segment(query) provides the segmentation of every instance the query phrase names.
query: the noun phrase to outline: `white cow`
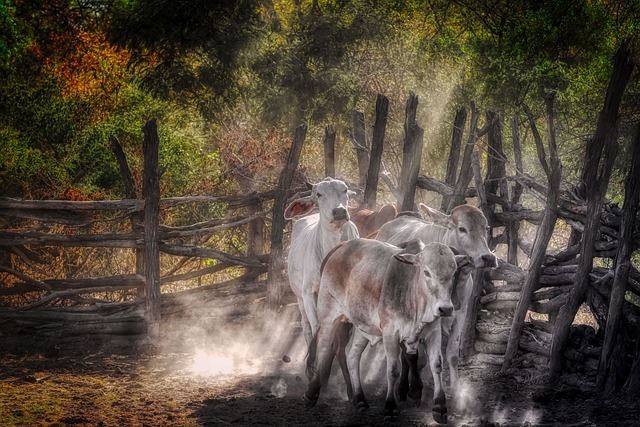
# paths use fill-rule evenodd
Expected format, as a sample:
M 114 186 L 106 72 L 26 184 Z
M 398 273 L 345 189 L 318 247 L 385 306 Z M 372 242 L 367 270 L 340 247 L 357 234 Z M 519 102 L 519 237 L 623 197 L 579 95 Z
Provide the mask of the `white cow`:
M 442 316 L 450 316 L 453 311 L 453 277 L 457 267 L 457 258 L 449 247 L 441 243 L 432 243 L 425 246 L 418 239 L 397 246 L 369 239 L 355 239 L 340 245 L 327 256 L 323 269 L 318 304 L 320 328 L 310 345 L 307 365 L 313 375 L 304 396 L 308 406 L 314 406 L 319 398 L 320 388 L 327 383 L 336 348 L 346 344 L 338 338 L 347 334 L 351 323 L 354 327 L 353 342 L 347 359 L 353 391 L 353 402 L 358 410 L 368 407 L 361 384 L 359 364 L 362 352 L 369 341 L 374 342 L 382 341 L 387 361 L 387 393 L 385 401 L 385 415 L 394 415 L 397 408 L 395 384 L 400 375 L 400 352 L 403 347 L 410 353 L 415 353 L 420 334 Z M 434 377 L 436 384 L 433 412 L 435 420 L 446 423 L 446 402 L 444 392 L 437 382 L 438 378 Z M 441 327 L 436 323 L 438 336 Z
M 495 256 L 490 250 L 487 243 L 487 235 L 488 223 L 482 212 L 477 208 L 470 205 L 463 205 L 455 207 L 449 216 L 443 213 L 420 204 L 424 219 L 408 216 L 401 216 L 389 222 L 382 226 L 377 236 L 378 240 L 396 244 L 412 239 L 417 239 L 426 244 L 433 242 L 441 242 L 454 248 L 460 253 L 469 256 L 475 268 L 497 267 L 497 260 Z M 464 322 L 467 315 L 470 294 L 473 286 L 468 269 L 464 269 L 457 283 L 457 294 L 460 300 L 460 308 L 455 310 L 453 316 L 446 319 L 441 319 L 443 331 L 449 331 L 449 339 L 447 344 L 446 355 L 450 371 L 451 390 L 457 390 L 458 384 L 458 366 L 460 339 Z M 436 369 L 441 370 L 441 355 L 438 356 L 440 360 L 436 361 Z M 427 346 L 431 345 L 439 347 L 438 343 L 427 342 Z M 433 370 L 433 361 L 429 361 Z
M 294 200 L 286 209 L 284 218 L 289 219 L 308 214 L 317 206 L 319 212 L 301 218 L 294 223 L 291 236 L 291 242 L 288 254 L 288 275 L 291 288 L 297 299 L 301 315 L 301 323 L 305 339 L 308 344 L 318 329 L 316 302 L 318 290 L 320 283 L 320 269 L 323 258 L 342 240 L 348 240 L 359 237 L 356 226 L 350 221 L 348 206 L 350 192 L 343 181 L 330 178 L 326 178 L 312 187 L 312 192 L 310 196 Z

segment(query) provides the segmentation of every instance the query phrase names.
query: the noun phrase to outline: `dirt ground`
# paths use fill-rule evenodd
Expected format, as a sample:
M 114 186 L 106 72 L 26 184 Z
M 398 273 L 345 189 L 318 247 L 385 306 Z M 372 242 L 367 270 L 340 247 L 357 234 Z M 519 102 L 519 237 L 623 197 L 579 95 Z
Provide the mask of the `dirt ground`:
M 93 341 L 85 337 L 63 340 L 23 337 L 19 340 L 0 337 L 0 407 L 0 426 L 183 426 L 268 425 L 291 426 L 367 426 L 384 425 L 399 426 L 436 425 L 431 415 L 431 381 L 428 372 L 424 373 L 425 386 L 422 405 L 402 404 L 399 416 L 385 420 L 381 413 L 384 397 L 384 363 L 376 359 L 375 348 L 365 355 L 366 370 L 365 385 L 371 407 L 366 413 L 355 413 L 346 397 L 341 376 L 334 372 L 327 390 L 322 391 L 318 405 L 310 410 L 305 407 L 302 396 L 307 384 L 304 374 L 304 347 L 294 318 L 272 323 L 263 320 L 257 327 L 246 324 L 205 324 L 193 320 L 165 326 L 161 344 L 154 349 L 125 340 Z M 640 426 L 640 401 L 622 396 L 599 398 L 583 387 L 571 386 L 564 380 L 552 388 L 547 388 L 543 370 L 519 368 L 509 375 L 501 375 L 497 367 L 468 365 L 461 371 L 465 386 L 454 394 L 448 389 L 449 426 Z M 590 378 L 582 378 L 583 384 L 589 384 Z

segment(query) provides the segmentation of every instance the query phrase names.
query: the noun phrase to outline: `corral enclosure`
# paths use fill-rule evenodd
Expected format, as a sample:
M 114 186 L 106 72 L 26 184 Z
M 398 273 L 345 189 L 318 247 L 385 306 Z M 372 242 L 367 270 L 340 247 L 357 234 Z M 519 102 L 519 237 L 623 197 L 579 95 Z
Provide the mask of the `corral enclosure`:
M 425 133 L 416 119 L 419 98 L 411 93 L 407 99 L 401 173 L 393 177 L 382 165 L 388 102 L 384 95 L 378 95 L 372 127 L 362 112 L 354 111 L 351 138 L 345 144 L 356 149 L 359 175 L 350 180 L 361 205 L 374 210 L 381 205 L 377 198 L 392 200 L 399 210 L 413 210 L 422 199 L 437 200 L 443 213 L 464 202 L 478 205 L 490 222 L 490 245 L 501 258 L 497 269 L 476 273 L 472 307 L 463 338 L 461 358 L 477 366 L 498 366 L 504 374 L 533 366 L 550 383 L 559 376 L 582 391 L 595 389 L 607 395 L 622 390 L 636 397 L 640 390 L 640 357 L 639 322 L 640 274 L 631 260 L 639 241 L 637 224 L 640 154 L 640 140 L 635 140 L 622 208 L 605 200 L 615 142 L 609 131 L 614 128 L 619 101 L 610 100 L 625 89 L 625 78 L 612 79 L 595 135 L 586 156 L 581 180 L 571 185 L 563 184 L 554 131 L 554 98 L 545 96 L 546 115 L 537 118 L 527 108 L 523 117 L 504 118 L 492 111 L 482 112 L 474 103 L 459 108 L 453 122 L 447 175 L 442 181 L 428 175 L 428 165 L 421 164 Z M 137 194 L 128 163 L 116 138 L 110 140 L 127 189 L 127 199 L 96 201 L 0 200 L 0 212 L 5 220 L 0 242 L 3 251 L 0 326 L 4 338 L 31 337 L 49 351 L 67 340 L 90 339 L 107 343 L 124 336 L 154 348 L 167 332 L 197 334 L 198 321 L 207 318 L 205 329 L 250 320 L 261 323 L 266 335 L 287 336 L 295 325 L 295 311 L 284 273 L 288 226 L 282 216 L 288 200 L 309 190 L 296 176 L 297 165 L 306 136 L 307 126 L 297 127 L 276 188 L 264 193 L 161 198 L 162 165 L 158 165 L 159 138 L 154 120 L 144 127 L 144 180 L 142 194 Z M 534 145 L 547 182 L 536 180 L 526 173 L 521 150 L 523 126 Z M 326 176 L 335 176 L 336 130 L 327 126 L 323 143 Z M 190 210 L 193 224 L 164 224 L 165 212 L 171 209 Z M 632 67 L 626 50 L 619 50 L 613 75 L 629 75 Z M 67 267 L 58 271 L 94 273 L 90 276 L 49 277 L 43 265 Z M 594 325 L 571 326 L 580 305 L 593 317 Z M 503 150 L 503 127 L 511 126 L 512 159 Z M 289 353 L 301 345 L 294 337 L 279 344 Z M 243 237 L 235 254 L 219 249 Z M 207 347 L 207 332 L 189 339 Z M 263 337 L 239 335 L 239 341 L 258 341 Z M 95 259 L 107 260 L 100 265 L 86 267 Z M 239 359 L 244 349 L 227 353 Z

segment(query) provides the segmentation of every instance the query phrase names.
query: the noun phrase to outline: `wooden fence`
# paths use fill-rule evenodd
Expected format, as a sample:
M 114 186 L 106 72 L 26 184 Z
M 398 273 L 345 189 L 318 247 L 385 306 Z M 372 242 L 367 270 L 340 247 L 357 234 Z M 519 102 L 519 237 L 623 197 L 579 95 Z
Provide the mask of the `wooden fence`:
M 562 335 L 558 321 L 569 301 L 580 298 L 578 280 L 587 273 L 586 301 L 601 330 L 607 330 L 613 313 L 620 318 L 616 349 L 584 346 L 577 350 L 557 341 L 564 359 L 602 362 L 605 352 L 607 360 L 635 357 L 633 363 L 617 370 L 618 376 L 633 379 L 625 386 L 638 391 L 640 370 L 639 307 L 622 299 L 618 313 L 609 304 L 619 274 L 618 265 L 626 265 L 624 289 L 640 298 L 640 273 L 628 261 L 640 244 L 640 233 L 629 219 L 637 217 L 637 204 L 620 208 L 607 202 L 595 205 L 589 193 L 561 190 L 553 118 L 553 98 L 546 98 L 546 149 L 534 116 L 527 107 L 524 111 L 548 182 L 540 183 L 524 172 L 518 118 L 511 120 L 515 171 L 508 176 L 503 146 L 501 117 L 490 111 L 486 113 L 484 126 L 479 126 L 481 113 L 472 102 L 470 111 L 461 107 L 454 118 L 449 161 L 444 182 L 419 174 L 424 133 L 415 120 L 419 99 L 412 93 L 407 100 L 402 174 L 396 181 L 381 167 L 388 103 L 383 94 L 378 96 L 372 137 L 367 139 L 364 113 L 355 112 L 351 141 L 358 154 L 359 185 L 364 188 L 364 204 L 375 209 L 379 177 L 396 197 L 399 210 L 414 209 L 416 188 L 441 194 L 443 212 L 474 198 L 489 220 L 491 246 L 507 254 L 496 269 L 476 273 L 472 306 L 463 334 L 462 358 L 468 358 L 475 353 L 478 361 L 503 365 L 508 371 L 516 351 L 529 352 L 537 364 L 553 364 L 555 337 Z M 157 338 L 160 316 L 176 312 L 196 300 L 207 301 L 223 295 L 232 296 L 238 304 L 245 304 L 265 294 L 271 307 L 286 302 L 288 284 L 282 279 L 285 223 L 282 215 L 289 195 L 307 188 L 290 189 L 306 133 L 305 125 L 296 130 L 288 159 L 274 191 L 240 196 L 203 196 L 160 199 L 158 183 L 161 175 L 157 162 L 158 137 L 154 121 L 144 128 L 145 174 L 142 199 L 137 200 L 125 159 L 115 139 L 111 140 L 127 185 L 127 200 L 89 202 L 0 200 L 0 215 L 77 226 L 92 220 L 89 214 L 116 211 L 129 218 L 131 230 L 121 233 L 95 234 L 0 230 L 0 248 L 16 257 L 25 257 L 23 248 L 41 246 L 122 248 L 136 252 L 135 271 L 125 275 L 76 279 L 34 279 L 1 263 L 0 271 L 12 279 L 12 285 L 0 287 L 0 296 L 39 295 L 19 308 L 0 308 L 0 320 L 3 330 L 22 328 L 53 334 L 83 333 L 144 333 Z M 179 244 L 181 238 L 211 235 L 230 228 L 259 224 L 265 231 L 271 220 L 271 252 L 241 256 L 202 246 Z M 266 212 L 211 220 L 183 227 L 169 227 L 158 224 L 164 210 L 186 204 L 224 204 L 231 210 L 273 200 L 273 208 Z M 224 282 L 160 296 L 161 286 L 230 269 L 243 272 Z M 217 260 L 215 265 L 183 273 L 160 274 L 160 254 Z M 566 249 L 548 254 L 548 241 L 559 219 L 574 230 Z M 335 174 L 334 161 L 335 130 L 328 126 L 325 133 L 325 169 L 328 175 Z M 141 289 L 145 295 L 112 303 L 95 298 L 97 293 Z M 519 231 L 525 221 L 538 227 L 536 241 L 527 241 Z M 584 264 L 585 248 L 592 250 L 592 258 L 607 260 L 601 267 Z M 640 164 L 640 155 L 634 157 L 629 178 L 630 186 Z M 621 388 L 618 377 L 601 387 Z M 546 206 L 541 210 L 526 208 L 531 201 Z M 270 283 L 255 280 L 268 271 Z M 599 168 L 598 164 L 585 163 L 585 168 Z M 238 308 L 236 304 L 227 306 L 229 313 Z M 598 233 L 586 233 L 595 224 Z

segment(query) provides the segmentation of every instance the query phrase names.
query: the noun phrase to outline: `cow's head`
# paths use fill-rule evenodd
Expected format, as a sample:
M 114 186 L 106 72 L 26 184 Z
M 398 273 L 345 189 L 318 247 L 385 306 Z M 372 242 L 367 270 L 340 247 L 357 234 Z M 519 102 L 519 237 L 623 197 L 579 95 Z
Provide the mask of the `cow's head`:
M 395 255 L 396 259 L 406 264 L 411 264 L 420 270 L 415 284 L 426 292 L 428 302 L 427 309 L 423 317 L 423 322 L 432 322 L 435 318 L 453 315 L 454 306 L 460 306 L 454 282 L 454 276 L 458 268 L 458 262 L 467 257 L 463 255 L 455 255 L 449 246 L 438 242 L 422 245 L 419 252 L 415 254 L 408 248 L 403 252 Z
M 321 223 L 326 224 L 336 229 L 340 229 L 349 219 L 349 213 L 347 209 L 350 193 L 346 184 L 342 181 L 328 177 L 322 181 L 313 185 L 311 195 L 293 201 L 287 208 L 285 212 L 285 218 L 289 219 L 307 214 L 313 210 L 314 206 L 318 206 Z
M 449 236 L 448 243 L 456 248 L 463 254 L 470 255 L 476 268 L 489 267 L 493 268 L 497 266 L 497 258 L 490 250 L 487 243 L 487 237 L 488 223 L 486 218 L 480 209 L 470 205 L 462 205 L 455 207 L 449 215 L 430 208 L 423 204 L 419 204 L 425 219 L 433 222 L 448 229 Z

